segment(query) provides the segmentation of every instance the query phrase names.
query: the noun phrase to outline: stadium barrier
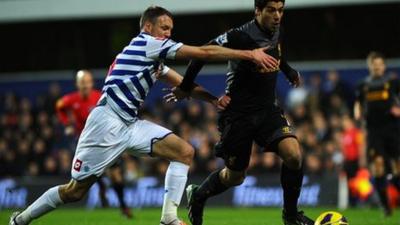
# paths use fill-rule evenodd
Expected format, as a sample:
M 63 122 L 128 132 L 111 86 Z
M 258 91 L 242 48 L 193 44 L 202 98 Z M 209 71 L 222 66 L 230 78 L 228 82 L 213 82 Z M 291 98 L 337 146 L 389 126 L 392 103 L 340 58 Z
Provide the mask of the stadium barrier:
M 272 174 L 270 175 L 248 176 L 242 185 L 231 189 L 225 193 L 209 200 L 209 205 L 220 206 L 253 207 L 278 207 L 282 205 L 282 190 L 280 184 L 279 174 Z M 48 178 L 12 179 L 4 179 L 0 180 L 0 209 L 9 208 L 23 208 L 33 201 L 49 188 L 58 184 L 68 182 L 64 179 L 46 177 Z M 335 174 L 331 176 L 307 176 L 304 178 L 303 187 L 299 202 L 302 206 L 336 206 L 338 202 L 338 176 Z M 135 208 L 160 207 L 163 202 L 164 187 L 163 186 L 164 178 L 154 177 L 144 177 L 137 180 L 126 187 L 124 191 L 126 201 L 129 206 Z M 96 183 L 83 200 L 69 206 L 93 208 L 101 207 L 101 202 L 99 196 L 99 188 Z M 118 207 L 118 202 L 116 194 L 112 188 L 107 188 L 106 194 L 110 207 Z M 200 183 L 205 177 L 191 177 L 187 183 Z M 107 182 L 107 178 L 103 178 Z M 184 198 L 183 202 L 187 202 Z

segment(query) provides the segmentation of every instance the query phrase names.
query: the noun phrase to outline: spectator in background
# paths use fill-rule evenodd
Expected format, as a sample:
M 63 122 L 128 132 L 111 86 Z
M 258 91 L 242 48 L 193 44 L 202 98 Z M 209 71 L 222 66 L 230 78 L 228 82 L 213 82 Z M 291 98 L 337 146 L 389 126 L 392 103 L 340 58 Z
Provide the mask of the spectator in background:
M 300 79 L 300 83 L 299 87 L 290 89 L 287 96 L 286 102 L 286 106 L 287 106 L 289 110 L 293 110 L 296 106 L 303 105 L 304 105 L 306 101 L 309 94 L 309 90 L 305 87 L 303 78 L 301 76 Z
M 331 95 L 335 95 L 339 96 L 343 101 L 346 101 L 348 107 L 349 106 L 351 105 L 353 98 L 353 94 L 349 91 L 350 89 L 348 84 L 344 81 L 340 79 L 340 77 L 339 73 L 335 70 L 331 70 L 327 72 L 327 79 L 324 85 L 324 93 L 328 99 Z
M 43 96 L 39 96 L 37 100 L 39 107 L 43 109 L 50 115 L 55 115 L 55 110 L 54 106 L 61 96 L 61 88 L 59 84 L 57 83 L 52 83 L 51 85 L 50 83 L 49 89 L 47 94 Z
M 321 89 L 322 87 L 322 81 L 321 74 L 317 73 L 313 74 L 312 74 L 309 81 L 309 89 L 308 102 L 309 110 L 312 112 L 318 110 L 320 110 L 322 93 Z

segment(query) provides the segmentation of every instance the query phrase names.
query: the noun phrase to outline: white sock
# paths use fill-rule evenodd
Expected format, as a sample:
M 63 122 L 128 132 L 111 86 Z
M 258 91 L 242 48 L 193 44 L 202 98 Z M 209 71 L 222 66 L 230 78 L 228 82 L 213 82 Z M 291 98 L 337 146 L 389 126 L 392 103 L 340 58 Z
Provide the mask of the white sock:
M 59 186 L 54 187 L 48 190 L 19 215 L 16 219 L 17 223 L 21 225 L 29 224 L 32 220 L 38 218 L 51 211 L 63 203 L 59 195 Z
M 170 162 L 169 166 L 166 173 L 165 182 L 165 189 L 164 200 L 163 204 L 161 221 L 168 224 L 177 218 L 177 209 L 181 201 L 182 196 L 184 191 L 187 179 L 187 175 L 189 170 L 189 166 L 185 164 L 178 162 Z

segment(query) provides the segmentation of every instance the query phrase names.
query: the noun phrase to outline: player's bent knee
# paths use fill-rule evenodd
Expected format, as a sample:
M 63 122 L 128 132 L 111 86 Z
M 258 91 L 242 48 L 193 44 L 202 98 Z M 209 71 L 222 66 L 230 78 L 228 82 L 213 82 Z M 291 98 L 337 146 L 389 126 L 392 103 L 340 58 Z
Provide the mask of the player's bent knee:
M 191 145 L 187 144 L 183 147 L 182 155 L 181 153 L 182 161 L 182 163 L 184 163 L 188 165 L 190 165 L 192 162 L 194 157 L 195 151 L 193 147 Z
M 302 165 L 302 157 L 300 153 L 295 153 L 293 154 L 292 154 L 288 157 L 287 158 L 284 162 L 286 166 L 290 168 L 290 169 L 297 170 L 301 169 Z
M 240 185 L 244 182 L 246 174 L 244 173 L 246 172 L 235 172 L 229 171 L 231 172 L 225 171 L 223 171 L 221 176 L 222 180 L 222 183 L 229 187 L 231 187 Z

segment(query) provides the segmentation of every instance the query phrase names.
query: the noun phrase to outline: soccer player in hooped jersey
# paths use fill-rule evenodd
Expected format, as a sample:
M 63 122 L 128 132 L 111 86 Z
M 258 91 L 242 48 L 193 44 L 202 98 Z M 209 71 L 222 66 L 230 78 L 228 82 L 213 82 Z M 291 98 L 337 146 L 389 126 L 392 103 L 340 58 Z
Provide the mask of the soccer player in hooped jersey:
M 65 134 L 79 137 L 83 129 L 90 112 L 92 110 L 96 107 L 97 103 L 101 96 L 101 92 L 97 90 L 93 89 L 94 84 L 93 77 L 90 71 L 86 70 L 79 70 L 76 75 L 76 84 L 78 91 L 67 94 L 57 101 L 56 105 L 57 117 L 65 127 Z M 131 210 L 127 206 L 123 195 L 124 187 L 123 175 L 120 160 L 111 166 L 108 174 L 114 191 L 116 192 L 122 214 L 128 218 L 132 218 Z M 98 179 L 99 193 L 103 207 L 108 205 L 105 192 L 106 192 L 106 186 L 102 179 Z M 70 118 L 69 113 L 72 113 L 72 118 Z
M 178 73 L 164 65 L 164 59 L 184 59 L 225 60 L 234 59 L 251 61 L 267 70 L 277 67 L 277 60 L 265 53 L 266 47 L 252 50 L 235 50 L 217 46 L 194 47 L 175 42 L 169 39 L 173 26 L 172 14 L 162 7 L 152 6 L 143 13 L 140 24 L 141 33 L 130 42 L 116 58 L 105 81 L 102 95 L 96 108 L 90 113 L 84 129 L 79 139 L 71 172 L 72 178 L 69 183 L 51 188 L 40 197 L 21 213 L 15 211 L 10 219 L 9 225 L 25 225 L 64 204 L 81 200 L 92 185 L 103 173 L 105 169 L 112 165 L 119 157 L 125 151 L 138 156 L 147 155 L 164 158 L 170 161 L 165 180 L 165 193 L 160 224 L 183 224 L 177 217 L 177 208 L 180 203 L 187 179 L 187 175 L 194 153 L 193 147 L 167 129 L 151 122 L 139 119 L 137 115 L 138 110 L 156 80 L 161 80 L 172 86 L 178 86 L 183 79 Z M 192 92 L 192 97 L 208 101 L 214 105 L 218 105 L 218 99 L 197 85 Z

